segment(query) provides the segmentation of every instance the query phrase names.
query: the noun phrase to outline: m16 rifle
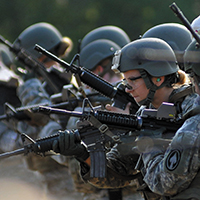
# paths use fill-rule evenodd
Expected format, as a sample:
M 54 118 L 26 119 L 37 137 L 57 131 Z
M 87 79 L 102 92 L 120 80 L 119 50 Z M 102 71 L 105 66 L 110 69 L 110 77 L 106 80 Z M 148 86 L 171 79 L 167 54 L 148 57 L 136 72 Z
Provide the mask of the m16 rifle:
M 130 112 L 134 114 L 136 113 L 136 112 L 139 108 L 139 106 L 133 97 L 129 94 L 125 92 L 125 87 L 123 84 L 119 84 L 116 88 L 111 84 L 100 77 L 96 75 L 89 70 L 83 67 L 79 66 L 78 66 L 73 63 L 75 59 L 76 59 L 80 56 L 77 53 L 74 57 L 74 58 L 70 64 L 62 60 L 53 54 L 36 44 L 35 48 L 37 51 L 45 55 L 53 60 L 57 62 L 66 69 L 67 72 L 71 72 L 72 73 L 79 76 L 81 81 L 105 96 L 106 96 L 113 100 L 114 101 L 113 106 L 123 109 L 125 109 L 127 104 L 131 101 Z
M 61 76 L 60 77 L 61 72 L 55 69 L 49 72 L 44 66 L 42 63 L 41 63 L 32 55 L 26 50 L 22 48 L 14 46 L 7 40 L 2 36 L 0 34 L 0 42 L 1 42 L 8 46 L 11 52 L 12 52 L 16 55 L 16 59 L 28 68 L 29 71 L 34 73 L 36 76 L 43 77 L 47 84 L 50 88 L 51 94 L 60 92 L 60 87 L 62 87 L 64 85 L 69 83 L 69 80 L 67 80 Z
M 184 121 L 175 119 L 175 114 L 174 105 L 167 103 L 165 103 L 157 110 L 148 109 L 144 110 L 142 116 L 130 115 L 99 110 L 94 110 L 91 105 L 91 111 L 85 111 L 84 105 L 91 103 L 86 99 L 84 99 L 83 106 L 83 112 L 70 111 L 63 109 L 57 109 L 45 106 L 40 106 L 37 111 L 42 112 L 48 114 L 54 113 L 54 114 L 75 116 L 80 118 L 80 122 L 77 125 L 77 129 L 71 130 L 75 135 L 76 141 L 74 142 L 84 142 L 90 155 L 91 163 L 90 177 L 100 177 L 102 178 L 106 176 L 106 154 L 107 148 L 112 147 L 114 144 L 122 142 L 124 137 L 133 137 L 135 138 L 141 134 L 140 130 L 149 130 L 150 136 L 155 136 L 159 139 L 165 138 L 164 134 L 168 131 L 176 132 L 180 127 Z M 31 152 L 41 153 L 45 156 L 45 152 L 52 150 L 52 145 L 54 140 L 58 140 L 59 136 L 59 133 L 50 137 L 44 138 L 34 141 L 29 145 L 24 146 L 21 150 L 17 150 L 9 153 L 0 154 L 0 159 L 14 155 L 23 153 L 27 154 Z
M 78 96 L 70 97 L 65 94 L 63 98 L 62 96 L 61 98 L 62 94 L 58 93 L 56 97 L 52 97 L 51 101 L 52 99 L 53 104 L 39 104 L 14 108 L 11 104 L 7 103 L 4 104 L 5 112 L 5 114 L 1 115 L 0 116 L 0 121 L 4 120 L 8 121 L 11 119 L 15 119 L 19 121 L 25 120 L 26 121 L 30 121 L 35 119 L 33 118 L 37 118 L 37 116 L 33 117 L 38 114 L 32 111 L 40 106 L 49 106 L 52 108 L 58 108 L 63 109 L 74 110 L 77 106 L 81 107 L 84 98 L 82 96 Z M 90 94 L 89 93 L 88 98 L 92 104 L 96 104 L 97 103 L 102 104 L 102 106 L 110 102 L 110 99 L 104 96 L 95 94 Z M 62 126 L 65 130 L 66 124 L 70 116 L 66 116 L 65 118 L 60 118 L 59 121 Z M 55 102 L 59 99 L 60 100 L 61 99 L 65 101 L 61 101 Z M 38 116 L 39 117 L 43 117 L 43 113 L 42 116 Z M 67 93 L 67 91 L 64 92 Z M 45 114 L 44 117 L 46 117 Z

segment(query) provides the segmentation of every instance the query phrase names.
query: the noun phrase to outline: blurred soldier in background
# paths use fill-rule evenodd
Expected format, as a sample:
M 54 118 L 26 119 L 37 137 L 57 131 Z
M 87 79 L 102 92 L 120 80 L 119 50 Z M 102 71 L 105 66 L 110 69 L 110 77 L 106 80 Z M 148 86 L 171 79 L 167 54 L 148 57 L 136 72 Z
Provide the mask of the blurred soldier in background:
M 73 45 L 71 39 L 67 37 L 63 37 L 57 29 L 51 24 L 42 22 L 44 23 L 37 23 L 30 26 L 23 31 L 14 42 L 13 45 L 16 48 L 21 48 L 28 52 L 30 56 L 37 60 L 45 66 L 48 71 L 48 76 L 58 88 L 58 91 L 62 89 L 63 85 L 68 84 L 71 79 L 71 74 L 64 73 L 58 64 L 50 59 L 34 50 L 35 44 L 39 45 L 58 56 L 61 57 L 67 56 Z M 25 158 L 29 169 L 34 170 L 42 177 L 48 193 L 61 197 L 65 196 L 68 192 L 73 190 L 73 185 L 68 171 L 68 167 L 60 164 L 50 157 L 42 157 L 34 155 L 31 155 L 23 158 Z M 51 104 L 50 97 L 53 92 L 42 76 L 38 75 L 34 69 L 26 68 L 25 66 L 25 70 L 21 70 L 23 79 L 26 82 L 18 88 L 18 95 L 23 106 L 39 104 Z M 28 122 L 18 122 L 18 130 L 27 134 L 34 139 L 53 134 L 62 128 L 60 124 L 55 120 L 50 119 L 40 115 L 34 121 Z
M 176 23 L 163 23 L 165 24 L 160 24 L 151 28 L 144 33 L 142 37 L 143 38 L 147 38 L 151 37 L 155 38 L 159 38 L 163 40 L 169 44 L 174 51 L 176 58 L 178 62 L 179 67 L 183 70 L 183 58 L 184 52 L 185 50 L 192 40 L 192 36 L 189 30 L 184 26 L 180 24 Z
M 1 96 L 0 101 L 0 115 L 3 115 L 6 111 L 5 107 L 5 103 L 9 103 L 15 107 L 20 107 L 21 103 L 16 93 L 17 87 L 23 82 L 21 78 L 18 76 L 12 71 L 14 58 L 13 54 L 9 51 L 8 47 L 3 44 L 0 44 L 0 92 Z M 10 123 L 7 123 L 7 121 L 0 121 L 0 151 L 3 152 L 11 151 L 20 147 L 19 142 L 18 144 L 19 134 L 13 130 L 15 130 L 14 124 Z
M 80 54 L 80 65 L 90 70 L 94 73 L 111 83 L 119 82 L 121 80 L 121 76 L 115 75 L 115 73 L 111 70 L 112 58 L 114 54 L 115 51 L 120 49 L 120 46 L 110 40 L 104 39 L 99 39 L 94 41 L 93 41 L 88 44 L 83 48 L 81 49 Z M 79 165 L 77 160 L 75 159 L 71 159 L 69 163 L 70 165 L 70 171 L 73 177 L 74 182 L 77 190 L 84 193 L 86 199 L 97 199 L 101 199 L 104 197 L 102 196 L 107 196 L 106 190 L 100 190 L 89 184 L 83 182 L 80 176 L 77 172 L 78 172 Z M 78 119 L 75 117 L 71 117 L 69 120 L 66 128 L 69 129 L 77 128 L 77 123 Z M 93 89 L 88 87 L 89 86 L 84 85 L 84 90 L 86 93 L 86 95 L 88 95 L 95 92 Z M 93 106 L 100 106 L 99 102 L 93 102 Z M 78 107 L 74 109 L 76 110 L 74 111 L 82 111 L 82 107 Z
M 30 26 L 23 31 L 13 43 L 13 47 L 17 49 L 23 49 L 32 57 L 37 60 L 41 63 L 46 67 L 48 72 L 48 76 L 60 91 L 64 85 L 69 83 L 71 79 L 71 73 L 63 73 L 63 69 L 55 62 L 43 55 L 38 52 L 34 49 L 35 45 L 38 44 L 57 56 L 62 57 L 62 58 L 67 57 L 73 47 L 73 43 L 69 37 L 63 37 L 59 31 L 52 25 L 47 23 L 37 23 Z M 37 77 L 42 82 L 43 86 L 48 93 L 50 95 L 54 93 L 48 84 L 48 83 L 42 75 L 37 72 L 36 66 L 31 68 L 25 65 L 25 70 L 21 70 L 24 80 Z
M 115 74 L 113 70 L 111 70 L 112 63 L 112 59 L 115 51 L 121 49 L 122 47 L 130 42 L 130 38 L 121 28 L 114 26 L 103 26 L 95 29 L 86 34 L 83 38 L 80 44 L 79 52 L 80 56 L 80 65 L 90 70 L 107 81 L 116 86 L 122 79 L 121 74 Z M 136 186 L 123 188 L 123 192 L 121 189 L 103 190 L 98 189 L 91 185 L 84 182 L 83 181 L 77 171 L 79 171 L 79 162 L 75 159 L 71 159 L 69 163 L 72 176 L 77 190 L 84 193 L 85 199 L 102 199 L 106 198 L 111 200 L 113 199 L 117 200 L 130 198 L 129 195 L 135 191 Z M 66 129 L 72 129 L 77 127 L 76 124 L 78 119 L 72 116 L 69 120 Z M 89 86 L 84 85 L 84 89 L 88 95 L 96 91 L 92 90 L 94 89 L 87 87 Z M 78 107 L 74 110 L 81 112 L 83 108 Z M 96 102 L 93 106 L 98 106 L 100 102 Z M 101 108 L 105 108 L 103 104 Z

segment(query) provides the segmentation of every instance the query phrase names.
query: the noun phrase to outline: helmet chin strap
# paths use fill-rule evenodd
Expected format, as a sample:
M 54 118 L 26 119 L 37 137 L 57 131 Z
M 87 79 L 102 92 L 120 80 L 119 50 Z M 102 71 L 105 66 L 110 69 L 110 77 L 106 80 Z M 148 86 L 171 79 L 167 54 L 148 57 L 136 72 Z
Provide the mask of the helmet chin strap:
M 153 100 L 156 90 L 157 90 L 165 86 L 166 84 L 164 82 L 159 86 L 156 85 L 152 82 L 151 77 L 147 72 L 143 70 L 139 70 L 142 77 L 146 85 L 147 89 L 149 89 L 149 92 L 146 98 L 138 103 L 141 105 L 146 105 L 148 108 L 150 104 Z

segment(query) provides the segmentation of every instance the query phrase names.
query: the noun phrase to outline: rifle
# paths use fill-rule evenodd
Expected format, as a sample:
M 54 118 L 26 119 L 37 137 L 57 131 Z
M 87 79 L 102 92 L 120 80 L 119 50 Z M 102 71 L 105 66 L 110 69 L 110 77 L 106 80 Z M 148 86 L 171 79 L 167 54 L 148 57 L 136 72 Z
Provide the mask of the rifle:
M 94 110 L 91 105 L 88 99 L 84 99 L 83 112 L 79 112 L 62 109 L 57 109 L 45 106 L 41 106 L 34 112 L 42 112 L 48 114 L 48 115 L 52 113 L 62 115 L 68 115 L 78 117 L 82 120 L 78 124 L 77 129 L 71 130 L 75 136 L 76 139 L 75 142 L 83 141 L 86 145 L 89 153 L 90 153 L 91 164 L 90 177 L 100 177 L 102 178 L 106 176 L 106 156 L 105 152 L 110 145 L 110 147 L 117 143 L 121 143 L 124 137 L 135 137 L 141 134 L 138 130 L 145 129 L 152 130 L 151 134 L 158 136 L 160 138 L 164 135 L 165 131 L 171 131 L 175 132 L 183 124 L 183 120 L 175 120 L 175 110 L 173 105 L 168 103 L 164 103 L 158 110 L 147 109 L 143 112 L 142 116 L 130 115 L 99 110 Z M 28 145 L 24 146 L 24 148 L 8 153 L 0 154 L 0 159 L 24 153 L 26 155 L 31 152 L 35 152 L 37 154 L 42 153 L 40 154 L 45 155 L 45 152 L 52 150 L 52 145 L 54 140 L 58 140 L 60 134 L 56 134 L 49 137 L 44 138 L 34 141 L 29 139 L 32 143 Z M 84 106 L 87 102 L 90 106 L 92 111 L 85 111 Z M 23 134 L 22 136 L 26 138 L 29 137 Z M 132 132 L 130 136 L 130 131 Z
M 62 73 L 53 68 L 51 71 L 52 72 L 48 72 L 46 68 L 38 60 L 26 50 L 24 49 L 13 45 L 7 40 L 2 36 L 0 34 L 0 42 L 1 42 L 8 46 L 11 52 L 13 52 L 16 56 L 17 60 L 18 60 L 27 67 L 28 67 L 28 69 L 36 74 L 36 75 L 41 77 L 42 76 L 47 83 L 50 88 L 51 93 L 56 93 L 60 92 L 60 86 L 61 88 L 64 84 L 68 84 L 70 82 L 60 76 L 58 76 L 58 74 Z M 62 85 L 58 85 L 59 82 Z
M 72 62 L 80 56 L 77 54 L 75 55 L 71 63 L 69 64 L 43 48 L 40 46 L 36 44 L 35 49 L 39 52 L 45 55 L 53 60 L 57 62 L 62 66 L 65 67 L 66 71 L 74 74 L 79 76 L 81 81 L 92 88 L 104 95 L 108 97 L 114 101 L 113 106 L 123 109 L 125 109 L 127 104 L 131 102 L 130 112 L 133 113 L 137 113 L 135 112 L 139 109 L 139 105 L 131 95 L 125 92 L 125 85 L 121 84 L 120 84 L 116 87 L 112 85 L 111 84 L 100 77 L 96 75 L 89 70 L 83 67 L 76 65 Z
M 83 101 L 83 105 L 82 112 L 72 111 L 64 109 L 59 109 L 48 106 L 39 106 L 39 108 L 34 110 L 34 112 L 41 112 L 45 114 L 50 114 L 67 115 L 75 117 L 80 118 L 80 121 L 90 121 L 94 118 L 102 123 L 107 125 L 111 129 L 135 131 L 136 130 L 147 129 L 156 130 L 160 128 L 160 127 L 164 127 L 166 131 L 174 131 L 178 130 L 181 126 L 183 122 L 181 119 L 175 119 L 175 106 L 171 103 L 162 103 L 158 110 L 154 109 L 144 109 L 141 116 L 133 114 L 126 114 L 114 112 L 103 110 L 95 110 L 92 106 L 89 100 L 86 97 Z M 85 105 L 89 104 L 90 111 L 85 111 Z
M 185 25 L 185 27 L 189 30 L 192 35 L 200 45 L 200 38 L 199 36 L 194 30 L 191 26 L 189 22 L 180 9 L 176 4 L 177 3 L 173 3 L 169 6 L 171 9 L 180 20 L 182 21 L 183 25 Z
M 4 105 L 6 112 L 5 114 L 1 115 L 0 116 L 0 121 L 3 120 L 7 120 L 7 121 L 14 118 L 15 119 L 19 121 L 25 120 L 30 122 L 31 118 L 27 113 L 27 111 L 33 111 L 33 116 L 34 114 L 34 109 L 36 109 L 36 111 L 39 106 L 49 106 L 53 108 L 56 108 L 74 110 L 77 106 L 81 106 L 83 101 L 83 97 L 81 96 L 77 96 L 79 97 L 67 98 L 65 102 L 57 103 L 49 105 L 45 103 L 46 104 L 39 104 L 21 107 L 15 108 L 13 106 L 6 102 Z M 90 94 L 89 93 L 88 98 L 93 104 L 93 102 L 96 103 L 96 102 L 100 103 L 104 106 L 106 104 L 110 102 L 110 99 L 100 95 L 96 93 L 92 94 Z M 62 127 L 65 128 L 66 126 L 66 124 L 70 116 L 68 116 L 63 119 L 61 117 L 60 122 Z M 55 99 L 57 98 L 55 97 L 54 97 Z

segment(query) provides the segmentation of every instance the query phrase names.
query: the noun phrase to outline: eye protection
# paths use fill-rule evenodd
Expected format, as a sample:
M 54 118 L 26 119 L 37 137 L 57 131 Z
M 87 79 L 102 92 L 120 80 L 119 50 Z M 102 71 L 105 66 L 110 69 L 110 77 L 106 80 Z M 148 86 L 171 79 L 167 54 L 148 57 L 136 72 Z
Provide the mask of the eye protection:
M 133 89 L 134 90 L 138 88 L 141 84 L 142 83 L 136 80 L 143 78 L 141 77 L 143 76 L 137 76 L 139 77 L 128 78 L 128 80 L 124 79 L 122 80 L 124 81 L 122 81 L 126 88 L 130 90 Z

